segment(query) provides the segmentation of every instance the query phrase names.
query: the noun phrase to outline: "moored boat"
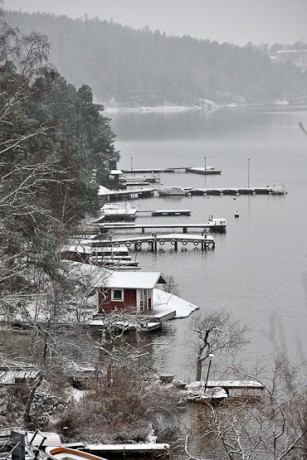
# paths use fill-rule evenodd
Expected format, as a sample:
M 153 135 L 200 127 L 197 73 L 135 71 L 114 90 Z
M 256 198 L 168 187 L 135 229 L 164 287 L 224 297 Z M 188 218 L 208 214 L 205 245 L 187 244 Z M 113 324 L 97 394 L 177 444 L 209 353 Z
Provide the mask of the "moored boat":
M 49 459 L 54 460 L 63 460 L 61 459 L 70 460 L 106 460 L 101 457 L 85 452 L 70 448 L 62 446 L 57 447 L 51 446 L 45 448 L 45 452 Z
M 284 185 L 282 184 L 274 184 L 271 189 L 272 194 L 283 195 L 288 193 Z
M 187 191 L 181 187 L 177 186 L 168 186 L 170 187 L 165 187 L 157 190 L 159 196 L 185 196 L 187 193 Z
M 101 212 L 101 216 L 96 222 L 125 220 L 128 221 L 135 220 L 137 212 L 137 209 L 129 206 L 130 205 L 111 204 L 107 203 L 102 207 Z

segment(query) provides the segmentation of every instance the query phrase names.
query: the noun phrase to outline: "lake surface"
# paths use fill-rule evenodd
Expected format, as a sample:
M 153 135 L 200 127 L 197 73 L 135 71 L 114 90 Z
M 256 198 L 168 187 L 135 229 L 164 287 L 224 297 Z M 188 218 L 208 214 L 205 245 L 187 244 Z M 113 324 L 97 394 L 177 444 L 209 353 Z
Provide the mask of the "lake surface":
M 250 342 L 244 351 L 244 359 L 251 367 L 258 358 L 267 359 L 279 352 L 285 353 L 290 359 L 307 361 L 307 211 L 307 138 L 297 124 L 301 121 L 307 127 L 307 108 L 276 107 L 251 109 L 223 109 L 210 112 L 190 111 L 175 113 L 124 113 L 110 114 L 112 128 L 117 135 L 116 146 L 122 154 L 118 167 L 123 169 L 134 168 L 197 166 L 213 166 L 223 171 L 221 176 L 201 176 L 183 173 L 160 175 L 163 185 L 179 185 L 187 187 L 248 187 L 260 187 L 283 182 L 289 193 L 285 196 L 230 196 L 139 199 L 131 203 L 141 210 L 164 209 L 191 209 L 191 217 L 139 217 L 136 222 L 144 222 L 148 219 L 167 223 L 176 221 L 207 222 L 209 215 L 226 218 L 227 230 L 225 234 L 215 234 L 216 249 L 202 253 L 198 248 L 175 252 L 165 248 L 155 254 L 145 251 L 135 254 L 144 271 L 161 271 L 167 275 L 172 275 L 178 285 L 181 297 L 199 306 L 200 312 L 225 310 L 246 325 Z M 194 313 L 188 318 L 167 322 L 162 334 L 154 334 L 156 367 L 161 372 L 173 372 L 177 378 L 194 379 L 190 323 Z M 167 336 L 168 331 L 173 339 L 163 346 L 158 346 Z M 240 216 L 238 220 L 233 216 L 237 210 Z

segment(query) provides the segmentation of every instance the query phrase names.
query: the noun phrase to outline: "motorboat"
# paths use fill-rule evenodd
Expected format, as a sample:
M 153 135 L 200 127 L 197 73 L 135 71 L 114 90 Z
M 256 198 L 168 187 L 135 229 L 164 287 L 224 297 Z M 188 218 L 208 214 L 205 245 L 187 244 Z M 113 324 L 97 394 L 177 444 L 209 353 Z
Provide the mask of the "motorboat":
M 187 191 L 181 187 L 177 186 L 168 186 L 170 187 L 165 187 L 157 190 L 159 196 L 183 196 L 187 195 Z
M 284 185 L 282 184 L 274 184 L 271 189 L 272 194 L 279 195 L 284 195 L 288 193 Z
M 94 455 L 93 454 L 62 446 L 57 447 L 51 446 L 45 448 L 45 452 L 48 458 L 52 460 L 63 460 L 61 459 L 70 460 L 106 460 L 101 457 Z
M 101 216 L 96 222 L 98 223 L 104 221 L 117 221 L 121 220 L 128 221 L 135 220 L 137 212 L 137 208 L 130 207 L 129 205 L 111 204 L 107 203 L 102 207 L 101 212 Z

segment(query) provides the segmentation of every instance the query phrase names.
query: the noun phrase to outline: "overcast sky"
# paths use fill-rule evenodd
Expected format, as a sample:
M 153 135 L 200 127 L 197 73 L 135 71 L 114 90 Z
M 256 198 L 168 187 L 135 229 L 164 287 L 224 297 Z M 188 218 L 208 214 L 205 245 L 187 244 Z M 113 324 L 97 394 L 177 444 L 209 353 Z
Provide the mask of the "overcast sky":
M 29 12 L 50 12 L 58 15 L 63 14 L 74 18 L 81 17 L 87 14 L 89 18 L 97 17 L 108 20 L 112 19 L 116 22 L 138 28 L 142 28 L 147 24 L 151 30 L 158 30 L 174 35 L 189 35 L 193 37 L 237 44 L 244 45 L 250 41 L 256 44 L 263 43 L 280 43 L 291 44 L 300 40 L 307 42 L 307 0 L 4 0 L 4 8 Z

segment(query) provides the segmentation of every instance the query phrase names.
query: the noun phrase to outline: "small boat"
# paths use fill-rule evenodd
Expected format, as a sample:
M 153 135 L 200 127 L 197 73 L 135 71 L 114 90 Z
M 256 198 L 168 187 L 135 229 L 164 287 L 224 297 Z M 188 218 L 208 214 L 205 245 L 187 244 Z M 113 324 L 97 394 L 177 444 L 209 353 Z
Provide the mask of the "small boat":
M 224 218 L 213 218 L 213 215 L 209 215 L 208 224 L 214 225 L 215 226 L 226 227 L 226 219 Z
M 102 207 L 101 212 L 101 216 L 96 222 L 98 223 L 104 221 L 108 221 L 129 220 L 127 221 L 135 220 L 137 211 L 137 208 L 134 208 L 126 205 L 110 204 L 106 204 Z
M 181 187 L 177 186 L 168 186 L 170 187 L 165 187 L 157 190 L 159 196 L 183 196 L 187 195 L 187 191 Z
M 274 184 L 271 189 L 272 194 L 279 195 L 284 195 L 288 193 L 284 185 L 282 184 Z
M 45 452 L 48 458 L 52 460 L 63 460 L 61 459 L 70 460 L 106 460 L 101 457 L 85 452 L 70 448 L 61 446 L 57 447 L 52 446 L 51 448 L 50 446 L 45 448 Z
M 129 248 L 128 250 L 127 246 L 122 245 L 118 246 L 114 246 L 100 247 L 99 244 L 101 244 L 98 240 L 97 242 L 97 246 L 93 244 L 92 249 L 92 255 L 94 256 L 111 257 L 126 258 L 130 257 L 129 252 Z
M 133 261 L 130 256 L 130 258 L 113 257 L 105 256 L 107 257 L 96 256 L 92 256 L 90 259 L 90 263 L 97 265 L 99 265 L 111 267 L 138 267 L 139 262 L 137 261 Z

